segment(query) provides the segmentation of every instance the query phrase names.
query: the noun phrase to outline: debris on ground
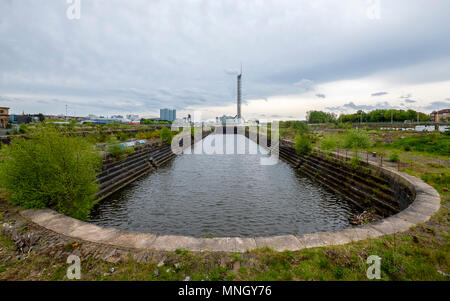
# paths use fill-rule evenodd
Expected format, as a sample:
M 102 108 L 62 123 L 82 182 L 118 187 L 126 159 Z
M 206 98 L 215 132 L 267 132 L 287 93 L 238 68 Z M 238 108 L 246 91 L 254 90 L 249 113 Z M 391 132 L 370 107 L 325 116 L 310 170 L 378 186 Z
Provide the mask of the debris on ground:
M 367 211 L 361 212 L 363 213 L 353 215 L 349 217 L 349 222 L 353 225 L 361 225 L 376 221 L 379 219 L 372 213 Z

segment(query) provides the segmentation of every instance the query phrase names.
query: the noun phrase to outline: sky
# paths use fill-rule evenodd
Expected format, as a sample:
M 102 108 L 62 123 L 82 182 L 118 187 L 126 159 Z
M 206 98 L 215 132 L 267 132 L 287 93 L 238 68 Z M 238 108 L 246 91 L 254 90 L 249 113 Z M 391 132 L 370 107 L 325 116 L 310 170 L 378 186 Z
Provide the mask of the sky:
M 160 108 L 176 108 L 178 118 L 199 110 L 204 119 L 236 114 L 236 77 L 242 65 L 243 75 L 243 117 L 248 119 L 286 120 L 304 118 L 308 110 L 322 110 L 338 114 L 381 108 L 414 109 L 429 112 L 450 107 L 450 0 L 308 0 L 38 0 L 0 0 L 0 106 L 10 107 L 13 114 L 26 113 L 65 114 L 67 108 L 69 115 L 86 116 L 90 114 L 109 116 L 115 114 L 137 114 L 143 117 L 158 117 Z

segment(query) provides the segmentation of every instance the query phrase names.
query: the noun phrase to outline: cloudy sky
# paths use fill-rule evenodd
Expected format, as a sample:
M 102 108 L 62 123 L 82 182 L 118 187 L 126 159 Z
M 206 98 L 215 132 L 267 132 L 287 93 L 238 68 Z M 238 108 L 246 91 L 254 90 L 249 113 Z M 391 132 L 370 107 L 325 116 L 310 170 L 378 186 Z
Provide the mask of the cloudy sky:
M 70 115 L 84 116 L 91 114 L 103 115 L 136 113 L 142 116 L 158 116 L 160 107 L 177 108 L 179 117 L 195 110 L 201 111 L 205 119 L 225 114 L 236 115 L 236 74 L 243 64 L 243 114 L 245 118 L 290 119 L 303 119 L 307 110 L 319 109 L 337 113 L 393 107 L 419 109 L 426 112 L 450 107 L 450 1 L 446 0 L 327 0 L 128 0 L 0 0 L 0 106 L 9 106 L 14 113 L 28 113 L 65 114 L 66 104 Z M 81 7 L 79 20 L 71 4 L 80 1 Z

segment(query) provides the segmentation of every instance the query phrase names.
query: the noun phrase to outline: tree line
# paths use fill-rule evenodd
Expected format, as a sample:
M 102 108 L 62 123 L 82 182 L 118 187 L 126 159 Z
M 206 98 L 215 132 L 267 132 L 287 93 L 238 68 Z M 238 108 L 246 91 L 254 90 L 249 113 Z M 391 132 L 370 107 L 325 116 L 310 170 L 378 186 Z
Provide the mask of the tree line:
M 364 122 L 362 123 L 371 122 L 394 122 L 417 121 L 418 119 L 422 122 L 426 121 L 430 121 L 431 117 L 427 114 L 413 110 L 382 109 L 379 109 L 367 112 L 360 110 L 352 114 L 342 114 L 338 116 L 334 113 L 319 111 L 311 111 L 307 112 L 306 119 L 308 123 L 353 123 Z

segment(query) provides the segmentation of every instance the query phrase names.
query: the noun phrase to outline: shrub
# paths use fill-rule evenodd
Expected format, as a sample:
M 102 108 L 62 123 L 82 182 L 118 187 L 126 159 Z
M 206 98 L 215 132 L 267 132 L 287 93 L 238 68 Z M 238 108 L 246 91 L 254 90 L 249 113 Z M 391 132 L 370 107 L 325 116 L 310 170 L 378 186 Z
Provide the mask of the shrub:
M 147 134 L 143 132 L 139 132 L 136 136 L 137 139 L 145 139 L 147 138 Z
M 320 142 L 320 148 L 325 151 L 329 152 L 333 152 L 337 147 L 339 143 L 338 144 L 338 139 L 334 136 L 325 136 Z
M 350 162 L 350 163 L 353 167 L 354 168 L 356 169 L 360 167 L 361 163 L 361 159 L 358 153 L 359 152 L 353 152 Z
M 111 156 L 117 160 L 123 160 L 126 156 L 131 154 L 134 153 L 134 148 L 130 147 L 124 147 L 119 143 L 113 141 L 108 143 L 106 148 L 106 152 L 110 154 Z
M 60 132 L 52 126 L 40 126 L 29 133 L 29 139 L 18 138 L 13 140 L 10 146 L 3 148 L 0 153 L 0 185 L 8 192 L 10 203 L 28 208 L 51 208 L 75 218 L 86 219 L 93 206 L 98 186 L 95 182 L 98 169 L 101 163 L 101 157 L 91 144 L 79 137 L 71 137 Z
M 160 135 L 159 131 L 156 130 L 152 132 L 150 138 L 153 140 L 157 139 L 161 136 Z
M 389 161 L 392 162 L 399 162 L 400 160 L 399 155 L 395 153 L 391 154 L 389 157 Z
M 372 146 L 372 142 L 370 138 L 366 132 L 358 130 L 349 130 L 345 132 L 344 133 L 343 142 L 343 146 L 344 148 L 353 149 L 366 149 L 371 147 Z
M 160 132 L 160 136 L 162 141 L 168 144 L 171 144 L 173 136 L 173 134 L 167 127 L 163 127 Z
M 298 155 L 305 155 L 309 154 L 312 150 L 312 145 L 310 137 L 307 135 L 296 135 L 295 140 L 295 149 Z

